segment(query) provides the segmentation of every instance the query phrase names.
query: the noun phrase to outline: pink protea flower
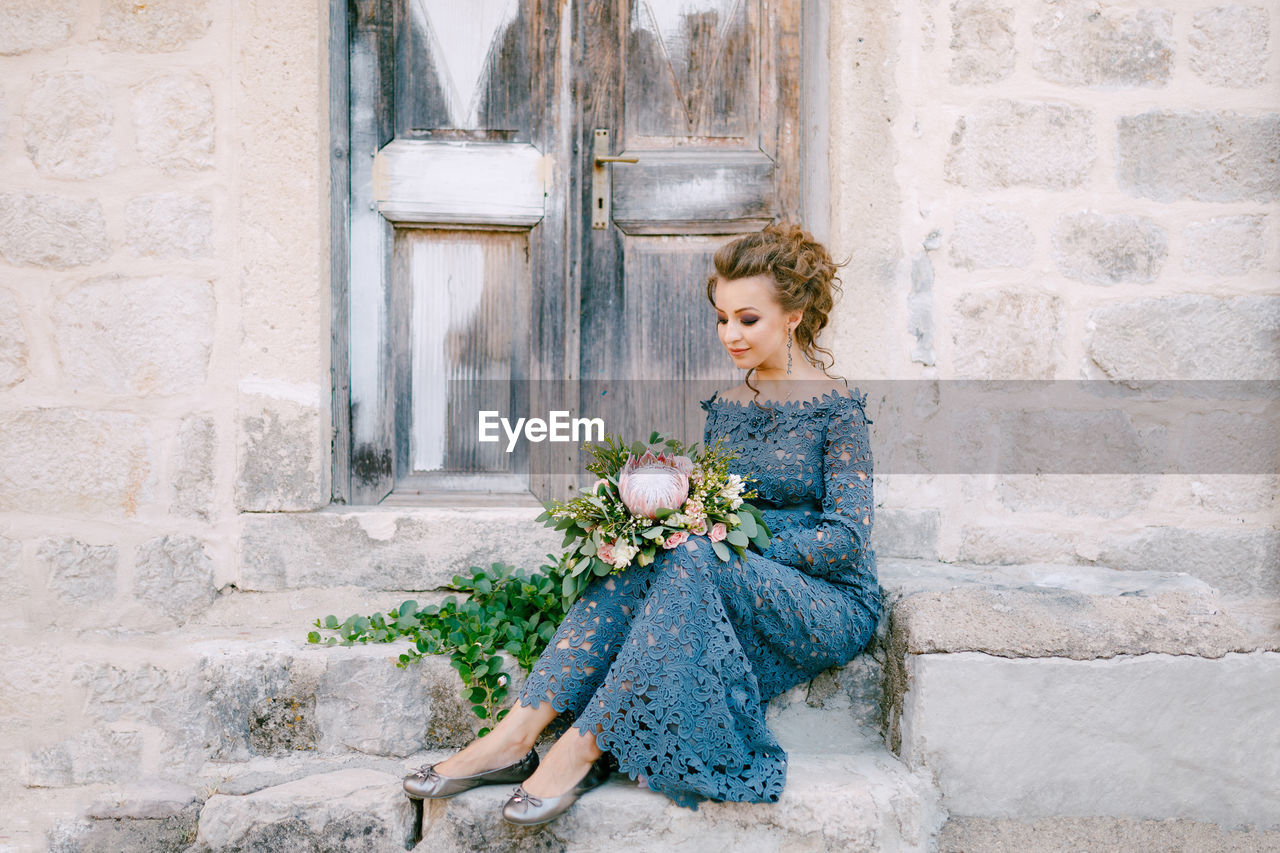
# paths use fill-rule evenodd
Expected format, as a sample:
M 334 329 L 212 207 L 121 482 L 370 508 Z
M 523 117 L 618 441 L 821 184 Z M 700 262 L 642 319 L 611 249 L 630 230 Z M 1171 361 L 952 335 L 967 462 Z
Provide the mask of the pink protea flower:
M 727 530 L 726 525 L 722 522 L 718 522 L 713 525 L 708 534 L 709 538 L 712 542 L 716 542 L 724 540 L 727 535 Z
M 687 531 L 675 531 L 663 541 L 663 548 L 669 550 L 674 548 L 688 540 L 689 535 Z
M 629 456 L 618 477 L 618 486 L 621 499 L 633 515 L 646 517 L 651 519 L 656 518 L 657 510 L 665 508 L 675 510 L 683 505 L 689 494 L 689 475 L 693 469 L 693 462 L 687 457 L 653 453 L 647 450 L 642 457 Z

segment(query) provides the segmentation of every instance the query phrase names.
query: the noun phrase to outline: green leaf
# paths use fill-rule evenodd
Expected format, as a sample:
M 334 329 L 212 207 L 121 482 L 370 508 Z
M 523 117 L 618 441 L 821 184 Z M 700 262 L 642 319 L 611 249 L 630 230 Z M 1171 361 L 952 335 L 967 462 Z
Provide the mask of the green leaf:
M 477 733 L 477 737 L 483 737 L 490 733 L 491 729 L 487 726 L 481 728 Z
M 714 551 L 720 560 L 728 562 L 731 558 L 730 549 L 722 542 L 712 542 L 711 544 Z
M 597 576 L 603 576 L 609 574 L 612 569 L 610 565 L 598 560 L 595 560 L 593 568 L 594 574 Z
M 329 615 L 325 617 L 324 623 L 324 627 L 328 629 L 337 629 L 340 623 L 334 615 Z
M 652 431 L 650 435 L 648 441 L 649 444 L 653 444 L 658 443 L 661 437 L 660 433 L 656 431 Z
M 741 529 L 735 529 L 728 532 L 726 539 L 730 545 L 741 547 L 746 547 L 749 542 L 749 538 Z
M 321 643 L 321 638 L 318 632 L 312 631 L 307 634 L 307 641 L 310 643 Z
M 644 538 L 651 539 L 663 539 L 666 535 L 666 530 L 661 527 L 653 527 L 645 531 L 642 535 Z
M 489 716 L 488 710 L 482 705 L 476 704 L 471 708 L 475 714 L 482 719 L 487 719 Z
M 677 509 L 663 507 L 657 510 L 655 515 L 658 520 L 662 520 L 677 512 Z
M 562 585 L 562 595 L 566 598 L 570 598 L 576 590 L 576 586 L 575 579 L 570 575 L 566 575 L 563 580 Z
M 630 447 L 631 453 L 638 457 L 643 455 L 647 449 L 645 444 L 643 442 L 636 440 Z
M 463 695 L 469 702 L 478 703 L 483 702 L 487 694 L 486 688 L 480 687 L 476 687 L 469 690 L 464 690 Z
M 756 535 L 757 527 L 754 515 L 749 512 L 738 512 L 740 523 L 740 530 L 748 539 Z

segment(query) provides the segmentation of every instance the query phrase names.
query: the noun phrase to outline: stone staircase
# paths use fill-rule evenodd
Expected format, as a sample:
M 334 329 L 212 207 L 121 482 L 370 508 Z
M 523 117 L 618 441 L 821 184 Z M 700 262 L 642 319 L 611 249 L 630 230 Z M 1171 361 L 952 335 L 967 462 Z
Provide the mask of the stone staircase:
M 412 768 L 443 758 L 469 739 L 477 723 L 458 695 L 456 675 L 442 656 L 399 670 L 396 646 L 315 647 L 303 641 L 312 618 L 388 608 L 417 593 L 375 588 L 364 571 L 360 586 L 297 586 L 287 573 L 275 573 L 265 590 L 226 589 L 210 609 L 171 637 L 106 638 L 85 648 L 67 679 L 86 709 L 81 731 L 30 750 L 19 782 L 0 786 L 14 811 L 0 850 L 347 851 L 562 851 L 661 850 L 1021 851 L 1072 850 L 1280 850 L 1280 725 L 1276 725 L 1275 697 L 1280 696 L 1280 609 L 1271 601 L 1224 602 L 1215 589 L 1187 575 L 1048 565 L 984 567 L 882 558 L 879 569 L 891 609 L 866 653 L 769 703 L 769 720 L 790 755 L 788 786 L 777 805 L 708 803 L 691 812 L 619 775 L 554 823 L 533 830 L 506 826 L 497 813 L 511 786 L 490 786 L 421 807 L 403 797 L 399 779 Z

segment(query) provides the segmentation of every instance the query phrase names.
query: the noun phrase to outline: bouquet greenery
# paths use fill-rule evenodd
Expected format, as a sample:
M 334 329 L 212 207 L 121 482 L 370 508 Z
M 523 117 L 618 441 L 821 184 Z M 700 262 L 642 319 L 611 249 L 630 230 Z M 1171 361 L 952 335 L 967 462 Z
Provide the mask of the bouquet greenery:
M 642 567 L 652 563 L 660 549 L 670 550 L 680 546 L 692 536 L 705 536 L 718 559 L 729 562 L 735 552 L 741 557 L 752 542 L 764 550 L 771 537 L 759 510 L 746 501 L 757 494 L 747 486 L 754 478 L 728 473 L 728 464 L 737 455 L 723 448 L 721 439 L 710 447 L 687 446 L 653 431 L 647 443 L 637 441 L 629 445 L 616 436 L 606 435 L 603 442 L 586 446 L 595 459 L 586 468 L 599 477 L 590 489 L 567 502 L 549 501 L 537 520 L 564 532 L 563 553 L 557 566 L 566 607 L 579 597 L 594 577 L 622 572 L 634 563 Z

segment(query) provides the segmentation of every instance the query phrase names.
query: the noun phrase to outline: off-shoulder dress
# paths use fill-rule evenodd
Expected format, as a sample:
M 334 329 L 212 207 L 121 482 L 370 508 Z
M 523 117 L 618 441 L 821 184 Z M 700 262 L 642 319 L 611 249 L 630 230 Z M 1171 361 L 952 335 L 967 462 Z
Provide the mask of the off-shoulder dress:
M 768 549 L 721 563 L 703 536 L 658 554 L 652 564 L 596 579 L 570 610 L 521 690 L 519 702 L 534 707 L 547 700 L 560 712 L 568 711 L 579 731 L 596 734 L 597 745 L 615 756 L 620 770 L 692 809 L 701 800 L 775 802 L 785 785 L 787 755 L 764 721 L 767 701 L 830 667 L 846 663 L 867 646 L 883 613 L 883 595 L 869 538 L 873 522 L 872 459 L 863 394 L 845 389 L 803 401 L 764 404 L 726 400 L 716 395 L 701 403 L 707 414 L 703 439 L 708 445 L 721 435 L 738 455 L 729 471 L 755 477 L 756 499 L 772 535 Z

